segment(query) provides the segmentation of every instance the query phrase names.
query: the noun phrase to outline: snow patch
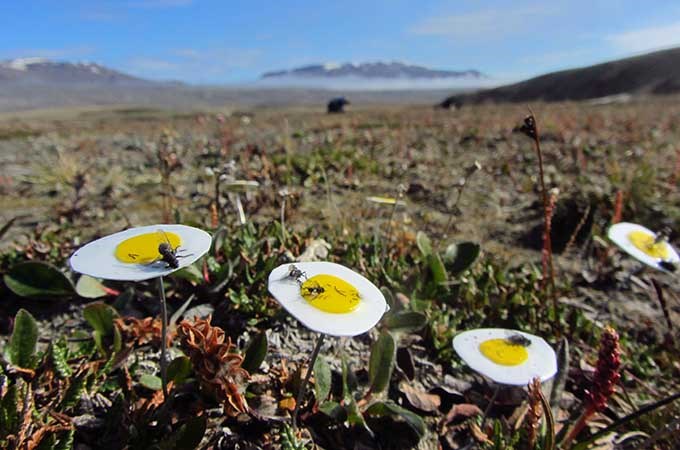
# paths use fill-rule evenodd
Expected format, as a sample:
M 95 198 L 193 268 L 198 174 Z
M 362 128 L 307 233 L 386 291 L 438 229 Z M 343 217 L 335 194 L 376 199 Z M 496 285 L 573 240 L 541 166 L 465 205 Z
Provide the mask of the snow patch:
M 324 64 L 323 65 L 324 70 L 328 71 L 340 68 L 342 66 L 338 63 L 334 62 L 328 62 Z
M 31 65 L 45 63 L 49 62 L 49 60 L 45 58 L 35 57 L 30 58 L 19 58 L 11 60 L 3 64 L 5 67 L 19 71 L 24 71 Z

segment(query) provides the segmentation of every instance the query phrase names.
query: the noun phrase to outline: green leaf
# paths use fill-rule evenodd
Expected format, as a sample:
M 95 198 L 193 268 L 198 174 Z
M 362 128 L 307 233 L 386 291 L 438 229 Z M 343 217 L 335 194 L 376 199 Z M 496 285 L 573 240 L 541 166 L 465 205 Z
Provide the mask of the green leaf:
M 396 344 L 392 335 L 387 331 L 383 331 L 373 345 L 371 351 L 369 363 L 369 377 L 371 386 L 370 388 L 371 392 L 376 393 L 381 392 L 388 387 L 394 365 L 396 353 Z
M 95 302 L 87 305 L 83 311 L 83 316 L 90 326 L 103 337 L 109 335 L 113 332 L 114 324 L 114 319 L 118 317 L 117 311 L 112 307 L 102 302 Z
M 19 419 L 19 414 L 18 407 L 19 401 L 17 385 L 12 383 L 8 388 L 4 396 L 0 400 L 0 436 L 5 436 L 18 433 Z
M 172 276 L 177 278 L 184 279 L 194 284 L 202 284 L 204 281 L 203 275 L 199 269 L 196 264 L 192 264 L 183 268 L 172 273 Z
M 428 236 L 423 232 L 419 231 L 416 236 L 416 243 L 422 255 L 427 258 L 428 256 L 432 254 L 432 245 L 430 240 Z
M 248 371 L 249 373 L 253 373 L 257 371 L 267 355 L 268 343 L 266 333 L 263 331 L 254 337 L 252 341 L 249 344 L 242 362 L 241 367 Z
M 168 380 L 173 381 L 176 385 L 182 383 L 189 377 L 192 372 L 193 367 L 189 358 L 185 356 L 179 356 L 171 361 L 167 369 L 167 374 Z
M 313 367 L 315 382 L 314 388 L 317 403 L 323 402 L 329 395 L 331 388 L 331 382 L 332 376 L 331 369 L 326 359 L 320 356 L 316 360 Z
M 144 374 L 140 377 L 139 381 L 141 385 L 149 389 L 157 391 L 162 389 L 162 381 L 160 377 L 153 375 L 148 374 Z
M 65 297 L 73 295 L 74 288 L 70 280 L 60 271 L 55 267 L 47 263 L 32 261 L 17 264 L 10 269 L 3 277 L 4 281 L 8 288 L 18 296 L 32 298 L 44 298 Z
M 470 268 L 479 256 L 481 249 L 479 244 L 472 242 L 463 242 L 455 244 L 450 244 L 447 248 L 444 255 L 444 264 L 451 274 L 456 275 Z
M 433 253 L 427 256 L 427 260 L 429 268 L 432 274 L 433 280 L 436 284 L 440 284 L 446 282 L 447 278 L 447 274 L 446 269 L 439 254 L 437 253 Z
M 83 392 L 85 391 L 88 372 L 84 372 L 76 377 L 70 377 L 70 384 L 65 393 L 59 409 L 61 411 L 68 409 L 75 406 L 80 400 Z
M 73 371 L 68 364 L 67 360 L 68 348 L 66 343 L 62 338 L 52 343 L 51 350 L 51 354 L 52 362 L 59 377 L 63 379 L 67 379 L 73 375 Z
M 29 369 L 34 368 L 36 347 L 38 339 L 38 328 L 37 323 L 33 316 L 24 309 L 20 309 L 16 314 L 13 332 L 9 344 L 9 361 L 14 365 L 21 368 Z
M 409 311 L 404 311 L 387 316 L 383 322 L 390 331 L 403 332 L 408 333 L 416 331 L 424 327 L 427 323 L 427 318 L 424 313 Z
M 104 286 L 98 279 L 91 277 L 87 275 L 82 275 L 76 284 L 75 288 L 76 292 L 80 297 L 93 299 L 102 297 L 107 295 L 107 291 L 105 290 Z
M 339 422 L 344 422 L 347 418 L 347 411 L 338 403 L 334 401 L 327 401 L 319 405 L 319 411 L 331 418 Z
M 426 431 L 425 424 L 421 417 L 416 414 L 401 407 L 392 401 L 386 401 L 384 402 L 377 402 L 368 407 L 365 413 L 374 416 L 387 416 L 398 417 L 402 419 L 417 432 L 420 437 L 423 437 Z
M 59 438 L 57 445 L 53 447 L 53 450 L 69 450 L 74 448 L 75 428 L 70 430 L 65 431 L 58 434 Z
M 392 311 L 395 307 L 396 302 L 394 296 L 392 292 L 389 288 L 383 286 L 379 289 L 385 298 L 386 302 Z
M 174 448 L 176 450 L 193 450 L 197 448 L 201 442 L 205 433 L 207 426 L 207 419 L 205 415 L 200 415 L 202 416 L 193 417 L 180 427 L 176 434 L 176 440 Z
M 15 221 L 16 221 L 17 217 L 14 217 L 11 219 L 0 228 L 0 239 L 4 236 L 11 227 Z

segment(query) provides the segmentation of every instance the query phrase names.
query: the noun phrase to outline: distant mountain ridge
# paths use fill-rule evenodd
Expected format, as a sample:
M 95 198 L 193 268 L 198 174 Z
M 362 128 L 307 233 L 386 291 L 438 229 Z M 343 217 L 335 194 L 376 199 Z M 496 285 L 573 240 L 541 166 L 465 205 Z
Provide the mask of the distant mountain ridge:
M 77 63 L 54 61 L 43 58 L 18 58 L 13 60 L 0 61 L 0 83 L 4 84 L 41 85 L 106 85 L 129 86 L 147 86 L 160 83 L 132 76 L 95 63 L 85 62 Z
M 338 64 L 331 63 L 308 65 L 292 69 L 267 72 L 261 75 L 261 79 L 270 79 L 295 77 L 300 78 L 340 78 L 383 79 L 387 80 L 394 79 L 431 80 L 456 78 L 477 79 L 485 79 L 485 75 L 476 70 L 469 70 L 459 71 L 430 69 L 422 66 L 410 65 L 399 62 L 369 62 L 357 64 L 350 63 Z
M 680 92 L 680 47 L 598 64 L 587 67 L 550 73 L 513 84 L 475 92 L 450 96 L 442 102 L 440 106 L 449 107 L 454 105 L 473 104 L 492 102 L 561 101 L 594 99 L 625 94 L 670 94 Z

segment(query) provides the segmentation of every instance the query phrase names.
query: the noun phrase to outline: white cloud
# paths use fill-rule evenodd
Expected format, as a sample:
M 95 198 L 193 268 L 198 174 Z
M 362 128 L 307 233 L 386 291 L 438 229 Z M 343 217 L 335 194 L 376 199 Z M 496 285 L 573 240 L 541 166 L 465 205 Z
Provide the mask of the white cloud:
M 680 22 L 676 22 L 671 24 L 662 26 L 654 26 L 621 32 L 606 36 L 605 40 L 619 51 L 627 53 L 634 53 L 673 47 L 680 45 Z
M 539 20 L 556 12 L 553 7 L 540 6 L 520 7 L 513 9 L 490 9 L 462 14 L 431 17 L 413 26 L 409 31 L 414 34 L 444 36 L 461 39 L 477 39 L 481 38 L 496 39 L 512 34 L 516 34 L 530 30 L 532 22 Z

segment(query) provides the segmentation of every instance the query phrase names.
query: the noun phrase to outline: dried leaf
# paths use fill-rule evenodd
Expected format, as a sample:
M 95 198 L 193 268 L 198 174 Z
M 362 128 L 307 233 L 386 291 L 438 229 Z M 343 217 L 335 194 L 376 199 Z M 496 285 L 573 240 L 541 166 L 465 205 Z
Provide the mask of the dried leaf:
M 441 400 L 439 396 L 434 394 L 430 394 L 424 391 L 415 388 L 408 383 L 402 381 L 399 385 L 399 389 L 406 397 L 409 403 L 414 407 L 422 411 L 428 412 L 432 412 L 437 410 L 441 404 Z

